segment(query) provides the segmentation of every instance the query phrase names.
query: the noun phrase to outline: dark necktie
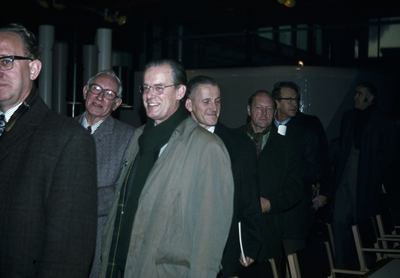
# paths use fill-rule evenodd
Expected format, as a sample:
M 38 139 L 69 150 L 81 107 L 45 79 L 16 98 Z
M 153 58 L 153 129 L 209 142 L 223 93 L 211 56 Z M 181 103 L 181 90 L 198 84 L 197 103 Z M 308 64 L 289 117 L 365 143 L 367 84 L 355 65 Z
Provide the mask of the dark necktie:
M 2 114 L 0 116 L 0 136 L 1 136 L 5 128 L 6 123 L 5 116 L 6 115 Z
M 91 126 L 88 126 L 87 129 L 91 135 L 92 131 Z

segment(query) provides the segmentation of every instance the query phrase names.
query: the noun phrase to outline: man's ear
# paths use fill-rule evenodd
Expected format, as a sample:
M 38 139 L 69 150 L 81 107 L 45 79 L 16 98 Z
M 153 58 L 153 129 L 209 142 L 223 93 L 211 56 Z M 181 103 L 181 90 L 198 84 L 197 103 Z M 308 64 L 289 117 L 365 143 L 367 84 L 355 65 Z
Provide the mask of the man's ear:
M 85 101 L 87 96 L 88 91 L 88 87 L 86 84 L 83 89 L 83 97 Z
M 188 98 L 185 103 L 185 106 L 188 111 L 191 112 L 193 111 L 192 106 L 192 101 Z
M 276 110 L 280 108 L 280 102 L 277 100 L 275 100 L 276 104 Z
M 247 108 L 247 112 L 248 116 L 252 117 L 251 116 L 251 112 L 250 105 L 248 105 Z
M 38 76 L 41 70 L 42 66 L 42 65 L 41 61 L 37 60 L 34 60 L 29 63 L 30 77 L 31 80 L 35 80 Z
M 186 86 L 181 84 L 181 86 L 180 84 L 177 90 L 176 88 L 176 96 L 177 100 L 181 100 L 185 95 L 186 91 Z
M 122 104 L 122 100 L 120 97 L 117 102 L 114 103 L 113 111 L 114 111 Z
M 373 102 L 374 96 L 371 94 L 368 98 L 368 103 L 372 104 Z

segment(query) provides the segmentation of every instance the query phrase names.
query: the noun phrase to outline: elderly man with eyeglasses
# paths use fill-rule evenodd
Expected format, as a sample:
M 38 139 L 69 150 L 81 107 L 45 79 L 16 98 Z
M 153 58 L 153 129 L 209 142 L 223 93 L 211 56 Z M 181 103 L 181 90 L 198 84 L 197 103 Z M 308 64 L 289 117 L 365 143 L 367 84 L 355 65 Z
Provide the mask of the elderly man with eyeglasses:
M 317 183 L 321 177 L 321 160 L 319 143 L 316 131 L 308 125 L 300 121 L 296 114 L 299 108 L 300 92 L 300 88 L 296 83 L 288 81 L 283 81 L 275 84 L 271 94 L 276 99 L 277 111 L 271 131 L 279 133 L 291 139 L 293 142 L 301 159 L 301 169 L 303 189 L 303 197 L 302 201 L 284 213 L 283 230 L 283 242 L 286 255 L 294 252 L 306 246 L 306 241 L 310 227 L 312 200 L 312 185 Z
M 182 101 L 186 91 L 186 71 L 180 62 L 166 59 L 150 61 L 145 67 L 143 82 L 140 89 L 145 110 L 148 118 L 145 125 L 136 129 L 133 141 L 128 151 L 128 165 L 123 169 L 117 188 L 117 192 L 105 225 L 102 250 L 102 268 L 101 277 L 216 277 L 218 273 L 223 251 L 227 240 L 233 212 L 233 180 L 228 152 L 221 140 L 201 127 L 193 119 L 189 117 Z
M 83 89 L 83 97 L 85 101 L 86 112 L 74 118 L 85 128 L 92 134 L 95 140 L 97 157 L 98 207 L 97 237 L 95 255 L 89 278 L 98 278 L 101 270 L 101 250 L 102 234 L 106 218 L 111 206 L 120 173 L 126 162 L 126 150 L 130 146 L 134 133 L 135 128 L 114 118 L 110 115 L 122 104 L 122 85 L 120 80 L 112 70 L 104 70 L 91 77 Z
M 0 123 L 0 188 L 0 277 L 77 277 L 86 278 L 89 272 L 95 247 L 96 224 L 97 218 L 96 156 L 94 140 L 78 123 L 49 109 L 40 97 L 39 92 L 34 83 L 40 72 L 42 65 L 40 59 L 41 50 L 33 34 L 20 24 L 11 24 L 0 29 Z

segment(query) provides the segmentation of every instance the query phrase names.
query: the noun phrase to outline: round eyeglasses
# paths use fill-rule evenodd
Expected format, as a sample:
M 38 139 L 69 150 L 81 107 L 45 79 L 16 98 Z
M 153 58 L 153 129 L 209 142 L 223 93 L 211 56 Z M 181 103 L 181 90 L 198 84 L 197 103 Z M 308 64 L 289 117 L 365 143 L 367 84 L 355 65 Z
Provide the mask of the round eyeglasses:
M 14 60 L 31 60 L 33 61 L 34 59 L 28 57 L 14 56 L 2 56 L 4 57 L 0 57 L 0 70 L 7 71 L 5 70 L 10 70 L 12 69 L 14 64 Z
M 174 84 L 165 86 L 161 85 L 156 85 L 152 86 L 144 85 L 140 85 L 139 88 L 140 93 L 144 94 L 148 94 L 151 88 L 153 88 L 153 91 L 158 95 L 164 94 L 163 93 L 164 89 L 168 87 L 174 86 Z
M 102 93 L 104 93 L 104 98 L 108 99 L 109 100 L 113 100 L 117 97 L 117 93 L 116 93 L 113 91 L 108 89 L 104 89 L 100 86 L 96 84 L 90 84 L 89 87 L 89 91 L 97 96 Z

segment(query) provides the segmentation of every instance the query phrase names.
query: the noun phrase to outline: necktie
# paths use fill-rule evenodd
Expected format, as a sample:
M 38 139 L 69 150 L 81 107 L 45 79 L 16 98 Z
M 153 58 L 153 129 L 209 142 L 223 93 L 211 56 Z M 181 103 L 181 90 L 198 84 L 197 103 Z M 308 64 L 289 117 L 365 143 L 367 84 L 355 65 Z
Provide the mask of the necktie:
M 1 136 L 5 128 L 6 123 L 5 119 L 5 115 L 3 114 L 1 114 L 0 117 L 0 136 Z
M 92 131 L 91 126 L 88 126 L 87 129 L 91 135 Z

